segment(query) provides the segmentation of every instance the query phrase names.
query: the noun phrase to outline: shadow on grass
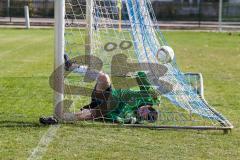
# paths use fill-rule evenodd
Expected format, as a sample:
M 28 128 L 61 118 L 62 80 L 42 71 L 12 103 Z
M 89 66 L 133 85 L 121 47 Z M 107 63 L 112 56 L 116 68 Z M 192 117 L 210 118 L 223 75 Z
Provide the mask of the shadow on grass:
M 2 120 L 4 121 L 0 121 L 0 128 L 12 128 L 21 127 L 36 128 L 45 127 L 47 126 L 43 126 L 36 122 L 30 122 L 16 121 Z
M 85 122 L 80 122 L 64 123 L 60 124 L 64 127 L 75 127 L 84 128 L 107 129 L 111 128 L 112 129 L 120 129 L 118 130 L 127 129 L 133 131 L 152 131 L 164 133 L 165 132 L 179 132 L 189 134 L 193 133 L 198 134 L 204 134 L 219 135 L 223 135 L 223 131 L 219 130 L 202 130 L 176 129 L 165 129 L 147 128 L 136 127 L 130 126 L 126 126 L 119 124 L 99 122 L 89 122 L 83 121 Z M 15 121 L 11 121 L 7 120 L 5 121 L 0 121 L 0 128 L 46 128 L 50 126 L 48 125 L 43 125 L 37 122 L 31 122 Z
M 221 135 L 225 134 L 223 130 L 204 130 L 186 129 L 181 129 L 167 128 L 163 128 L 145 127 L 140 127 L 128 126 L 115 123 L 105 122 L 89 122 L 85 121 L 83 122 L 78 122 L 68 123 L 64 123 L 63 126 L 70 127 L 90 128 L 94 128 L 99 129 L 99 128 L 103 129 L 107 129 L 111 128 L 112 129 L 116 129 L 120 130 L 125 129 L 133 131 L 152 131 L 162 133 L 168 133 L 172 132 L 172 133 L 176 132 L 189 134 L 193 133 L 196 134 L 200 134 L 207 135 L 205 134 L 212 135 Z M 229 133 L 231 133 L 230 131 Z

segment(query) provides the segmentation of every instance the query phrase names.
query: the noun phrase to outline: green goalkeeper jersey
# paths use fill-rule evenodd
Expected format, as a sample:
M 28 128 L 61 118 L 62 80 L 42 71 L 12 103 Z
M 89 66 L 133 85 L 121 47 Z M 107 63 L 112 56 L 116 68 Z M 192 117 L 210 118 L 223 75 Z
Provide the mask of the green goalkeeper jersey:
M 146 74 L 143 72 L 138 72 L 137 80 L 140 90 L 137 91 L 129 89 L 112 89 L 112 91 L 111 96 L 109 100 L 111 106 L 115 106 L 114 108 L 107 113 L 106 118 L 110 119 L 113 121 L 121 123 L 131 123 L 132 118 L 137 118 L 136 113 L 137 109 L 141 106 L 148 105 L 157 105 L 160 103 L 160 99 L 159 95 L 156 90 L 152 87 L 147 78 Z

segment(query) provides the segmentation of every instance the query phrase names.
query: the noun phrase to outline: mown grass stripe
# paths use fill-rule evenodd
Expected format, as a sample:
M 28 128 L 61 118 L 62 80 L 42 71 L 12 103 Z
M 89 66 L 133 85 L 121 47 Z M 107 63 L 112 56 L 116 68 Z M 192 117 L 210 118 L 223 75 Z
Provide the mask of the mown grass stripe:
M 44 154 L 47 150 L 49 144 L 51 143 L 55 136 L 57 132 L 60 127 L 60 125 L 53 125 L 55 126 L 51 126 L 44 135 L 43 135 L 36 148 L 35 147 L 31 154 L 28 158 L 28 160 L 41 160 Z

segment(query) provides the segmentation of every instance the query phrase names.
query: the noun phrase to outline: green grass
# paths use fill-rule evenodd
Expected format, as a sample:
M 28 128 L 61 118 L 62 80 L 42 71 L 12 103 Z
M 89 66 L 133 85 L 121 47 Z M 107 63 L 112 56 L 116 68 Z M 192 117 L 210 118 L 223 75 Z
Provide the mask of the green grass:
M 175 49 L 178 63 L 181 69 L 186 72 L 202 72 L 205 82 L 205 92 L 206 98 L 215 108 L 229 119 L 235 127 L 232 133 L 225 135 L 217 131 L 157 131 L 145 129 L 129 129 L 118 127 L 111 127 L 96 125 L 61 125 L 60 129 L 44 155 L 43 159 L 217 159 L 239 159 L 240 153 L 240 121 L 239 117 L 240 113 L 240 91 L 240 62 L 240 37 L 236 32 L 231 36 L 225 33 L 191 32 L 177 31 L 179 32 L 165 32 L 166 38 Z M 53 30 L 40 30 L 0 29 L 0 105 L 0 159 L 27 159 L 42 137 L 48 128 L 38 124 L 38 118 L 42 115 L 49 115 L 53 112 L 52 101 L 52 91 L 48 83 L 48 78 L 51 73 L 53 64 Z

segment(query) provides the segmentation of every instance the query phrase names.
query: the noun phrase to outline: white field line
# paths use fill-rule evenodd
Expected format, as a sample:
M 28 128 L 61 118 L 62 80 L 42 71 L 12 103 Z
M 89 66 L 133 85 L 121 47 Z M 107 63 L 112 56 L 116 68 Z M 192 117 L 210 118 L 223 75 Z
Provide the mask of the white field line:
M 35 147 L 31 154 L 28 158 L 27 160 L 41 160 L 44 154 L 47 150 L 48 149 L 48 145 L 52 142 L 57 132 L 60 127 L 60 125 L 54 125 L 50 127 L 44 135 L 43 135 L 36 148 Z

